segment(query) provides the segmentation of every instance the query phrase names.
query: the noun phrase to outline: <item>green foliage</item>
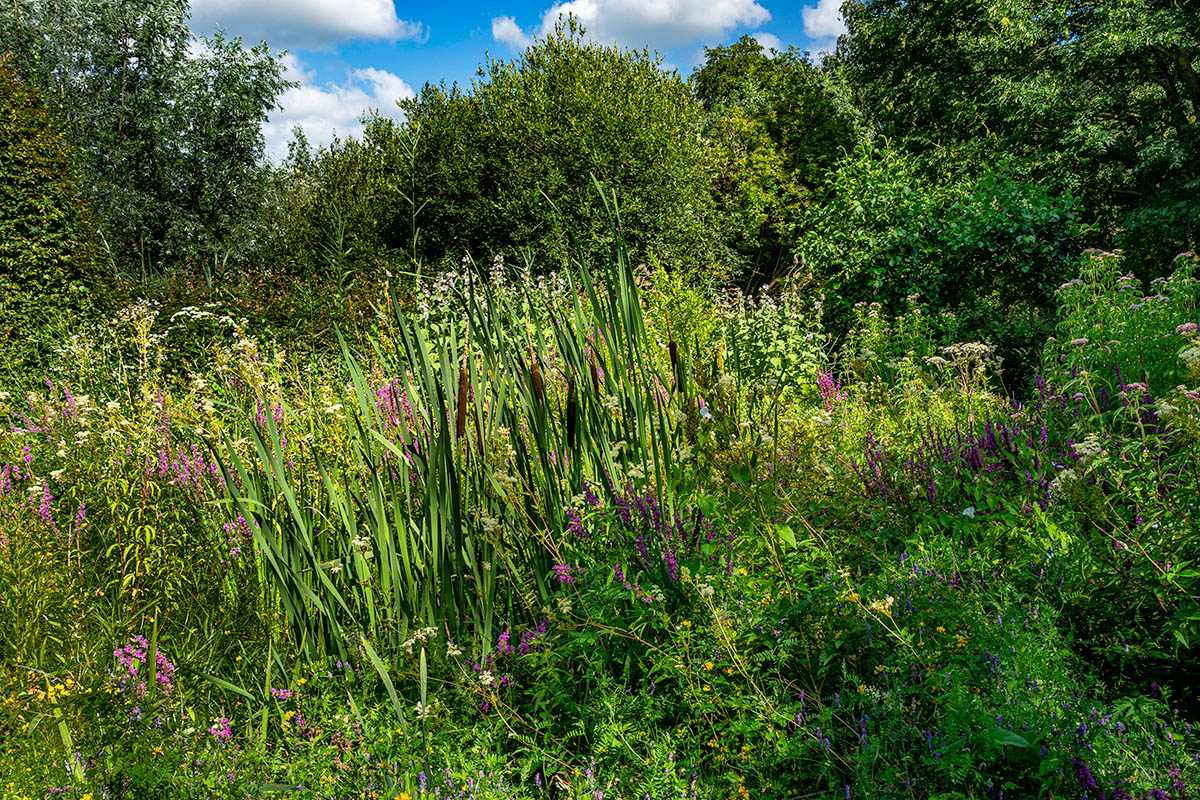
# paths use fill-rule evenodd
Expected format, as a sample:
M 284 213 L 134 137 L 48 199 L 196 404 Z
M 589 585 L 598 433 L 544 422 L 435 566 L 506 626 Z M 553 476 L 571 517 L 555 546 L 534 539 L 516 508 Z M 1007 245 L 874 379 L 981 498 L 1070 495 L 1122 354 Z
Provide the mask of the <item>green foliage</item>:
M 75 156 L 62 141 L 54 119 L 45 108 L 37 90 L 17 78 L 5 62 L 0 60 L 0 341 L 7 358 L 35 358 L 28 345 L 29 337 L 44 324 L 52 310 L 79 312 L 93 305 L 91 295 L 97 288 L 97 242 L 88 207 L 80 194 Z
M 1046 182 L 1052 195 L 1070 194 L 1079 199 L 1083 219 L 1099 224 L 1101 241 L 1138 249 L 1129 254 L 1138 271 L 1151 269 L 1197 235 L 1196 191 L 1200 94 L 1197 65 L 1200 54 L 1200 19 L 1187 3 L 1136 1 L 1108 3 L 1051 2 L 1032 4 L 1002 0 L 903 3 L 898 0 L 854 0 L 843 9 L 848 31 L 839 44 L 839 65 L 874 126 L 906 150 L 934 160 L 956 163 L 999 160 L 1019 163 L 1034 183 Z
M 1056 338 L 1043 350 L 1043 374 L 1058 377 L 1065 389 L 1095 392 L 1103 385 L 1110 396 L 1123 391 L 1126 384 L 1141 383 L 1157 396 L 1185 383 L 1198 358 L 1185 358 L 1194 340 L 1200 296 L 1200 283 L 1194 275 L 1196 258 L 1186 253 L 1175 261 L 1172 275 L 1154 278 L 1147 294 L 1141 281 L 1124 270 L 1124 258 L 1118 253 L 1095 252 L 1085 255 L 1081 276 L 1060 286 L 1057 293 L 1061 312 Z
M 720 218 L 710 192 L 709 166 L 716 157 L 700 135 L 702 109 L 679 76 L 663 72 L 651 54 L 592 44 L 572 22 L 537 42 L 515 61 L 489 61 L 469 88 L 426 85 L 415 99 L 400 101 L 408 120 L 401 126 L 386 120 L 373 120 L 360 141 L 337 142 L 318 156 L 313 170 L 320 188 L 308 216 L 311 228 L 329 230 L 329 216 L 339 214 L 362 267 L 376 254 L 397 251 L 426 263 L 499 253 L 512 257 L 527 247 L 544 267 L 561 267 L 574 257 L 588 264 L 606 258 L 614 242 L 592 183 L 593 174 L 618 200 L 632 258 L 659 262 L 694 274 L 727 268 L 730 254 L 720 234 Z
M 258 182 L 263 143 L 261 126 L 285 84 L 279 57 L 264 45 L 244 49 L 240 40 L 217 35 L 192 55 L 186 3 L 164 0 L 138 2 L 17 0 L 0 13 L 0 50 L 11 49 L 18 74 L 44 92 L 64 120 L 67 141 L 79 150 L 83 184 L 94 205 L 109 259 L 117 267 L 143 275 L 162 270 L 166 261 L 202 262 L 229 251 L 245 254 L 256 236 L 247 218 L 260 202 Z
M 1059 196 L 1004 169 L 952 173 L 935 180 L 924 177 L 915 159 L 886 143 L 879 148 L 863 146 L 839 165 L 831 183 L 829 201 L 809 214 L 809 227 L 798 246 L 803 258 L 829 282 L 835 312 L 844 325 L 848 308 L 859 302 L 879 301 L 891 312 L 904 308 L 907 298 L 914 295 L 933 312 L 951 311 L 980 321 L 995 313 L 1009 321 L 1047 310 L 1052 304 L 1052 289 L 1067 275 L 1072 241 L 1080 229 L 1071 194 Z

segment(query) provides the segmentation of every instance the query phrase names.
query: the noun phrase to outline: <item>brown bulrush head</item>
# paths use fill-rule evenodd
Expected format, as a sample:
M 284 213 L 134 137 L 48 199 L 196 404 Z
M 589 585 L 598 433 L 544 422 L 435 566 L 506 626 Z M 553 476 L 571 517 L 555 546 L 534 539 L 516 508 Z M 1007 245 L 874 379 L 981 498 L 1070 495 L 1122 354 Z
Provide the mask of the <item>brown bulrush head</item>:
M 599 370 L 595 360 L 590 360 L 589 365 L 593 388 L 596 397 L 599 398 L 601 393 L 600 386 Z
M 574 376 L 572 375 L 569 380 L 568 393 L 568 400 L 566 408 L 566 430 L 567 444 L 568 448 L 574 448 L 577 437 L 577 429 L 578 401 Z
M 460 367 L 458 386 L 456 429 L 456 441 L 461 439 L 465 433 L 466 425 L 467 399 L 469 380 L 467 366 L 467 349 L 470 345 L 465 345 L 462 363 Z
M 529 357 L 530 355 L 531 374 L 535 396 L 539 403 L 545 403 L 545 398 L 544 389 L 542 377 L 536 356 L 530 346 Z

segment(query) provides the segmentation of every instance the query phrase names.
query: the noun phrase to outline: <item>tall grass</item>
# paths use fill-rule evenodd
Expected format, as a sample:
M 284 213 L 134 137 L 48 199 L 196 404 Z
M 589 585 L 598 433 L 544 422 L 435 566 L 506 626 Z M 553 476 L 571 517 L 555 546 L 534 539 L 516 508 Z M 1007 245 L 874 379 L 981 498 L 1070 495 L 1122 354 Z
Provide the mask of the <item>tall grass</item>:
M 285 610 L 292 638 L 311 659 L 364 651 L 391 689 L 383 656 L 411 649 L 414 631 L 431 626 L 457 641 L 485 650 L 499 621 L 533 615 L 550 592 L 568 522 L 565 509 L 587 486 L 600 493 L 652 488 L 668 513 L 674 513 L 674 453 L 687 420 L 700 412 L 688 398 L 688 353 L 672 339 L 665 355 L 647 334 L 638 291 L 621 236 L 619 213 L 613 203 L 607 206 L 617 236 L 610 257 L 597 275 L 582 263 L 568 280 L 567 303 L 537 314 L 529 292 L 503 292 L 470 274 L 457 307 L 437 329 L 394 305 L 393 335 L 374 341 L 371 374 L 343 341 L 343 354 L 356 405 L 347 415 L 350 452 L 335 460 L 316 458 L 316 470 L 307 475 L 290 464 L 287 436 L 269 414 L 252 431 L 254 458 L 243 459 L 230 444 L 222 457 L 231 517 L 242 516 L 261 553 L 262 577 Z

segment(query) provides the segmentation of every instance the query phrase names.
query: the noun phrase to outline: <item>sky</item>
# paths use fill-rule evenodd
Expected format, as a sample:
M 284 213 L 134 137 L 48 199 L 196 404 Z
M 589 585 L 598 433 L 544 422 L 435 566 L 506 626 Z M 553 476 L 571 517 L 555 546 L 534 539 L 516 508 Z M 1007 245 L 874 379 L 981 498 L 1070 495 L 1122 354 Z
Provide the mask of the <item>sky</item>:
M 400 119 L 396 99 L 414 96 L 426 82 L 468 85 L 486 58 L 515 59 L 533 39 L 545 35 L 560 17 L 572 13 L 582 21 L 590 38 L 608 44 L 648 49 L 663 56 L 663 66 L 686 77 L 704 60 L 704 48 L 728 44 L 749 32 L 768 48 L 784 50 L 791 44 L 815 54 L 830 50 L 843 28 L 839 14 L 840 0 L 623 0 L 468 0 L 425 3 L 367 0 L 191 0 L 191 28 L 197 36 L 211 35 L 218 27 L 252 45 L 265 40 L 272 48 L 284 51 L 285 78 L 300 85 L 281 94 L 278 108 L 263 127 L 268 156 L 276 160 L 285 156 L 292 129 L 298 124 L 314 146 L 361 132 L 360 116 L 369 109 Z

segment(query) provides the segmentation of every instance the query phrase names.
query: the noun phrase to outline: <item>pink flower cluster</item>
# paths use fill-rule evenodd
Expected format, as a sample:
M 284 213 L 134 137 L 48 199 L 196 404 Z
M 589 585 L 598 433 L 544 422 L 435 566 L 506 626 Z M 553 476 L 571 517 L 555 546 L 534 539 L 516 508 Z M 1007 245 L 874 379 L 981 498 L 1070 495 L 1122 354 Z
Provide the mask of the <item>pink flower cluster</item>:
M 143 666 L 148 659 L 149 643 L 144 636 L 136 635 L 122 647 L 113 651 L 117 664 L 112 673 L 113 678 L 118 681 L 122 691 L 132 690 L 139 699 L 144 698 L 147 692 L 146 675 Z M 160 648 L 156 654 L 155 680 L 159 688 L 169 694 L 174 688 L 175 666 L 167 658 Z

